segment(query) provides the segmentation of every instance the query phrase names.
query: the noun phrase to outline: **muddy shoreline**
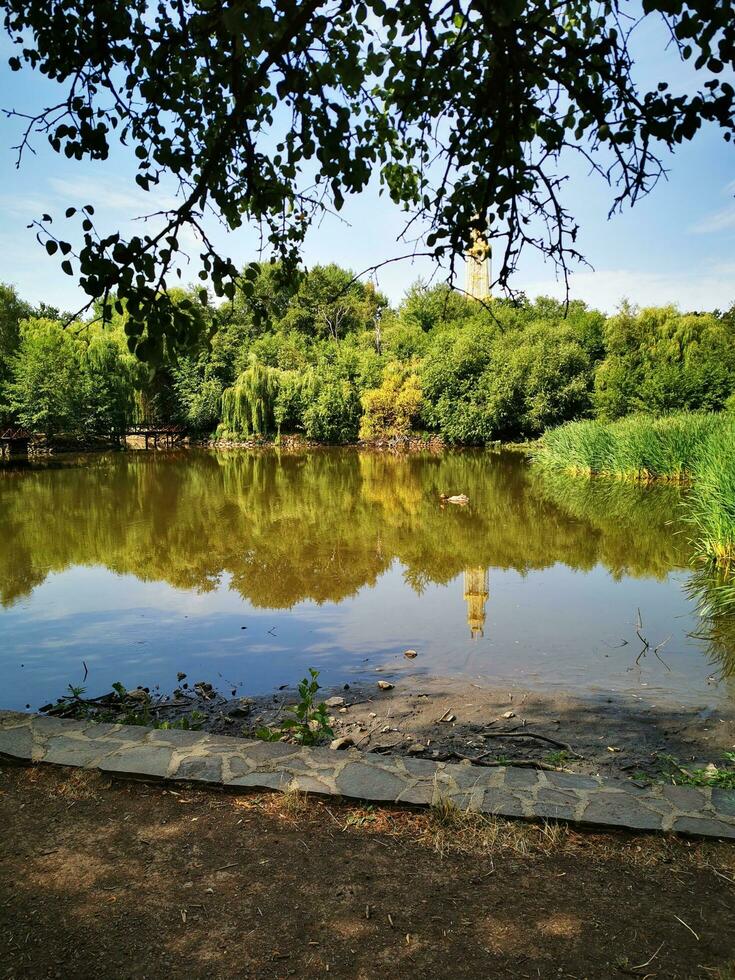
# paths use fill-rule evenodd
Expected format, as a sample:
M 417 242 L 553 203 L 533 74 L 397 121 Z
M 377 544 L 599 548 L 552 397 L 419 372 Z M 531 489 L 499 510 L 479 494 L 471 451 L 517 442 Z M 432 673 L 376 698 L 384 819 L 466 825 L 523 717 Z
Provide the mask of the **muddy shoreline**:
M 479 758 L 486 763 L 501 762 L 537 764 L 614 778 L 652 777 L 660 772 L 662 754 L 696 766 L 722 763 L 723 752 L 735 748 L 735 712 L 667 705 L 658 698 L 655 708 L 645 701 L 618 696 L 580 697 L 486 686 L 464 680 L 434 677 L 403 677 L 389 692 L 379 689 L 376 682 L 351 683 L 348 689 L 324 691 L 324 698 L 344 698 L 344 705 L 330 708 L 336 738 L 350 738 L 362 750 L 416 755 L 426 758 Z M 242 727 L 273 724 L 294 698 L 294 691 L 284 690 L 267 698 L 245 699 L 248 712 Z M 222 733 L 237 727 L 229 713 L 241 706 L 241 700 L 226 703 L 206 727 Z
M 728 706 L 681 706 L 657 697 L 655 702 L 623 695 L 580 696 L 492 686 L 461 679 L 417 675 L 397 677 L 381 671 L 375 677 L 319 691 L 320 699 L 327 703 L 336 743 L 368 752 L 382 752 L 438 760 L 465 760 L 478 765 L 512 764 L 549 768 L 621 779 L 650 780 L 661 777 L 672 760 L 698 769 L 712 763 L 722 767 L 724 753 L 735 749 L 735 711 Z M 180 685 L 170 696 L 154 690 L 149 693 L 151 718 L 171 724 L 190 717 L 198 729 L 215 733 L 252 737 L 258 728 L 277 726 L 297 697 L 295 689 L 285 686 L 269 695 L 249 697 L 180 676 Z M 389 690 L 380 689 L 378 682 L 391 685 Z

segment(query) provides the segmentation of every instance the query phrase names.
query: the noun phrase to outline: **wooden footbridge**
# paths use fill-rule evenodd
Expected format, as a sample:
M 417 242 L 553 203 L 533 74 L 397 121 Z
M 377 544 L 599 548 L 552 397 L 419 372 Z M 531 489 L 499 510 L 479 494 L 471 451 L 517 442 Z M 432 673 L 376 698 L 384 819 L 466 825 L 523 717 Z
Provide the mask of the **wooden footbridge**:
M 141 422 L 129 427 L 125 432 L 125 436 L 136 436 L 143 437 L 145 441 L 145 448 L 149 449 L 152 441 L 153 448 L 165 447 L 172 448 L 179 444 L 189 434 L 185 426 L 177 424 L 164 424 L 149 422 Z M 27 456 L 29 447 L 34 434 L 26 429 L 18 427 L 0 429 L 0 458 L 9 458 L 15 456 Z
M 0 456 L 28 455 L 28 445 L 32 438 L 32 433 L 25 429 L 21 428 L 7 428 L 0 431 Z
M 149 422 L 141 422 L 127 429 L 125 435 L 143 437 L 145 441 L 145 448 L 149 450 L 151 439 L 155 449 L 159 448 L 159 444 L 167 448 L 171 448 L 179 444 L 188 434 L 187 430 L 183 425 L 167 424 L 160 424 Z

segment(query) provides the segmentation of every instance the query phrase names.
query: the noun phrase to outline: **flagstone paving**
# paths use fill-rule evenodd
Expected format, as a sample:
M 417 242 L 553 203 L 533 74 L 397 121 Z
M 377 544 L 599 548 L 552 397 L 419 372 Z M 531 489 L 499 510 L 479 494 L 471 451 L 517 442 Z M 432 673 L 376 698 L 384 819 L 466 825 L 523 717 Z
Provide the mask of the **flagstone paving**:
M 735 792 L 720 789 L 664 785 L 644 786 L 590 776 L 508 767 L 489 768 L 394 756 L 376 756 L 353 749 L 338 751 L 191 732 L 58 719 L 23 713 L 0 712 L 0 757 L 21 763 L 47 763 L 97 769 L 104 773 L 137 778 L 176 780 L 241 789 L 296 790 L 377 802 L 429 805 L 447 798 L 460 807 L 500 816 L 564 820 L 587 824 L 735 839 Z

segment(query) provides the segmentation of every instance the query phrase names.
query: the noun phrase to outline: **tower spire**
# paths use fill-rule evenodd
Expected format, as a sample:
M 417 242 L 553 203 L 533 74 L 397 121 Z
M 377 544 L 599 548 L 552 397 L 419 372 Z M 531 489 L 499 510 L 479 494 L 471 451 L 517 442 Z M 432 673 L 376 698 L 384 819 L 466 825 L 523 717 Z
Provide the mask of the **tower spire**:
M 477 229 L 472 230 L 472 243 L 466 252 L 466 293 L 474 299 L 483 300 L 490 298 L 490 284 L 491 280 L 490 271 L 491 247 L 483 233 Z

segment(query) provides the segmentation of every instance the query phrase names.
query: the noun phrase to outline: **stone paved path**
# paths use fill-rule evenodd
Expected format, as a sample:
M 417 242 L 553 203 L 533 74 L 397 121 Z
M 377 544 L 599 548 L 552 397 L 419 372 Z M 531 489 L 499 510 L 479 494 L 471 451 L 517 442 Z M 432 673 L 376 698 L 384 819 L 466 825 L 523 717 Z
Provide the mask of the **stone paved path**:
M 718 789 L 660 785 L 646 788 L 596 777 L 509 767 L 485 768 L 463 764 L 448 764 L 413 758 L 368 755 L 357 750 L 337 751 L 190 732 L 57 719 L 22 713 L 0 712 L 0 756 L 22 763 L 39 762 L 96 769 L 114 775 L 209 783 L 229 788 L 286 789 L 379 802 L 429 805 L 447 797 L 460 807 L 507 817 L 561 819 L 592 825 L 614 826 L 640 830 L 656 830 L 735 839 L 735 792 Z

